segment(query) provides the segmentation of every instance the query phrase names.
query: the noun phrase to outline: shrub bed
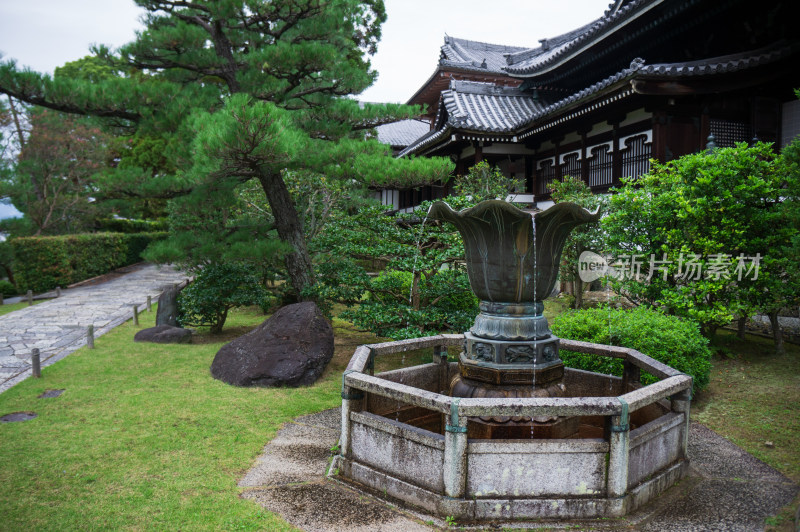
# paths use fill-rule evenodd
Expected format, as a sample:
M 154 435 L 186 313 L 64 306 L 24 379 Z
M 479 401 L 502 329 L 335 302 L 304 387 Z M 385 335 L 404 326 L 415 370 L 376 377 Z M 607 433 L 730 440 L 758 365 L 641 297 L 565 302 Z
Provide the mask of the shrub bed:
M 101 232 L 126 233 L 147 233 L 165 231 L 169 228 L 166 220 L 148 220 L 117 218 L 109 218 L 105 219 L 100 219 L 96 221 L 96 229 Z
M 9 297 L 13 296 L 17 294 L 17 289 L 13 284 L 8 281 L 4 280 L 0 280 L 0 293 L 5 297 Z
M 697 323 L 643 307 L 639 307 L 629 310 L 598 308 L 565 312 L 552 319 L 551 328 L 556 335 L 562 338 L 632 348 L 693 377 L 695 390 L 700 390 L 708 384 L 709 380 L 711 352 L 706 338 L 702 336 Z M 623 360 L 571 352 L 563 350 L 560 357 L 568 367 L 621 376 L 623 369 Z M 648 384 L 658 381 L 654 376 L 644 373 L 641 380 Z
M 16 278 L 20 291 L 44 292 L 59 286 L 64 286 L 99 275 L 106 273 L 116 268 L 140 261 L 142 252 L 151 242 L 166 238 L 167 232 L 126 234 L 120 233 L 101 233 L 55 236 L 51 237 L 29 237 L 10 239 L 9 243 L 14 253 Z

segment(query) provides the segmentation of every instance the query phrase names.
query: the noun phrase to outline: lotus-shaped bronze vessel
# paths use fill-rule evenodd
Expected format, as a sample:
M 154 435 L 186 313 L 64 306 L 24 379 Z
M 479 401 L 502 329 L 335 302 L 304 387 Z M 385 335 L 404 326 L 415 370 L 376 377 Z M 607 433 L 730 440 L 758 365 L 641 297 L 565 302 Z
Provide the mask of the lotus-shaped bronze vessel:
M 559 339 L 552 335 L 543 314 L 543 299 L 550 295 L 557 280 L 561 254 L 567 238 L 574 228 L 582 224 L 599 220 L 600 212 L 592 213 L 573 203 L 559 203 L 544 211 L 534 212 L 521 210 L 504 201 L 489 200 L 469 209 L 456 212 L 443 202 L 433 204 L 428 217 L 453 223 L 462 236 L 465 244 L 467 269 L 472 290 L 481 300 L 479 313 L 472 328 L 465 334 L 465 345 L 459 361 L 460 372 L 452 379 L 450 395 L 461 397 L 504 397 L 563 396 L 565 392 L 563 382 L 564 366 L 558 355 Z M 577 430 L 577 419 L 518 420 L 509 418 L 499 419 L 481 420 L 483 432 L 509 435 L 532 430 L 555 437 L 565 437 Z
M 527 340 L 547 337 L 549 333 L 545 320 L 515 319 L 541 316 L 543 306 L 541 302 L 552 292 L 557 279 L 561 254 L 567 238 L 574 228 L 584 223 L 598 221 L 600 212 L 592 213 L 573 203 L 559 203 L 544 211 L 534 213 L 522 210 L 504 201 L 489 200 L 462 211 L 455 211 L 441 201 L 432 206 L 429 217 L 453 223 L 461 234 L 465 244 L 467 269 L 472 290 L 481 301 L 481 313 L 470 332 L 482 338 L 504 340 Z

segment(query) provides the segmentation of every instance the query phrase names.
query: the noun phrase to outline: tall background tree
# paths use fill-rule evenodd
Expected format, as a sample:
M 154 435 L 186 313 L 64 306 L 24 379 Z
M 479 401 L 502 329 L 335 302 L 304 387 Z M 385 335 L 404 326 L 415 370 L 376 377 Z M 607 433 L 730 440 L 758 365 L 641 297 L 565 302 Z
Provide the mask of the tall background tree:
M 571 292 L 574 297 L 572 308 L 581 309 L 583 305 L 583 297 L 586 286 L 581 278 L 579 268 L 579 257 L 585 251 L 601 252 L 605 241 L 605 236 L 598 221 L 578 226 L 570 234 L 563 248 L 559 274 L 562 282 L 570 283 Z M 607 202 L 606 196 L 592 194 L 591 190 L 581 179 L 566 175 L 561 181 L 553 181 L 552 186 L 552 197 L 555 202 L 573 202 L 590 211 L 605 210 Z
M 78 232 L 92 226 L 99 212 L 95 200 L 96 190 L 92 181 L 94 175 L 109 164 L 111 137 L 90 123 L 68 115 L 43 109 L 36 109 L 29 114 L 30 133 L 23 145 L 18 158 L 11 166 L 5 179 L 0 180 L 0 197 L 8 197 L 29 221 L 32 233 L 38 235 Z
M 127 163 L 125 152 L 116 168 L 108 172 L 107 185 L 132 196 L 186 198 L 180 201 L 198 204 L 210 190 L 227 195 L 232 205 L 237 185 L 254 179 L 260 186 L 270 208 L 275 234 L 286 245 L 285 263 L 290 283 L 301 297 L 314 282 L 313 268 L 301 220 L 283 177 L 286 171 L 314 171 L 336 179 L 374 184 L 416 185 L 446 179 L 452 167 L 450 161 L 425 159 L 393 160 L 378 142 L 366 139 L 366 133 L 377 124 L 417 114 L 420 110 L 390 105 L 361 105 L 345 96 L 360 93 L 376 79 L 367 58 L 376 50 L 385 11 L 381 0 L 223 0 L 165 1 L 136 0 L 146 10 L 145 27 L 133 42 L 113 54 L 99 49 L 96 54 L 127 74 L 123 77 L 92 80 L 46 76 L 18 70 L 12 60 L 0 65 L 0 91 L 27 102 L 60 111 L 102 117 L 108 126 L 144 138 L 159 138 L 160 152 L 175 172 L 154 173 L 152 167 Z
M 758 143 L 753 146 L 743 144 L 685 156 L 664 164 L 654 162 L 650 174 L 628 182 L 610 200 L 610 214 L 602 222 L 608 233 L 611 251 L 625 260 L 630 270 L 631 255 L 638 255 L 642 273 L 650 271 L 654 274 L 648 279 L 629 276 L 619 284 L 624 293 L 638 302 L 661 307 L 699 322 L 705 335 L 712 338 L 717 328 L 727 325 L 736 317 L 761 313 L 773 316 L 777 350 L 782 349 L 777 318 L 778 310 L 796 303 L 799 284 L 793 247 L 800 224 L 797 214 L 800 201 L 797 167 L 787 156 L 776 154 L 770 144 Z M 798 146 L 796 141 L 786 152 L 795 154 Z M 651 254 L 659 271 L 651 271 Z

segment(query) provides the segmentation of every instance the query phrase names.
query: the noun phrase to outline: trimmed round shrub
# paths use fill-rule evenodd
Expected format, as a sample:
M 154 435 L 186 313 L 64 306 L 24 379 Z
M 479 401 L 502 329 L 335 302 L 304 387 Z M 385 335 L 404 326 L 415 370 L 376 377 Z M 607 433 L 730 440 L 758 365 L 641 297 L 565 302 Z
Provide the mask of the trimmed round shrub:
M 702 390 L 709 382 L 711 352 L 708 346 L 708 341 L 700 332 L 699 325 L 695 322 L 643 307 L 627 310 L 602 308 L 568 311 L 552 320 L 551 329 L 559 338 L 632 348 L 693 377 L 695 390 Z M 560 354 L 566 366 L 579 369 L 619 376 L 623 374 L 623 360 L 587 354 L 581 354 L 562 350 Z M 641 380 L 647 385 L 659 380 L 643 371 Z
M 18 291 L 14 285 L 8 281 L 4 280 L 0 280 L 0 293 L 5 297 L 9 297 L 17 295 Z
M 209 264 L 196 276 L 195 280 L 178 294 L 178 321 L 181 326 L 210 326 L 210 333 L 217 334 L 221 332 L 231 308 L 255 305 L 266 307 L 269 294 L 261 284 L 257 271 L 250 265 L 238 262 Z

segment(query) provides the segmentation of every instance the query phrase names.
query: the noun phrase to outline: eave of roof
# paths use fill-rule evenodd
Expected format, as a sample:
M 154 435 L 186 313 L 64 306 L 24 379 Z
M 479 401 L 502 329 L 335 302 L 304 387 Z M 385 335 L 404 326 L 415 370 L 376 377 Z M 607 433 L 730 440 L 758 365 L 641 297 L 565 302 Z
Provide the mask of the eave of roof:
M 527 49 L 526 47 L 502 45 L 469 40 L 445 36 L 445 42 L 441 49 L 439 65 L 443 67 L 458 68 L 472 71 L 505 75 L 504 68 L 507 64 L 506 57 L 510 54 L 518 53 Z
M 515 141 L 521 140 L 552 126 L 556 117 L 592 101 L 601 100 L 578 114 L 582 114 L 636 93 L 634 81 L 641 79 L 670 79 L 699 77 L 733 73 L 768 64 L 799 52 L 797 45 L 788 45 L 784 43 L 777 43 L 772 46 L 741 53 L 689 62 L 646 65 L 642 59 L 635 59 L 629 67 L 605 79 L 533 113 L 530 118 L 507 130 L 481 129 L 471 126 L 465 118 L 448 116 L 446 123 L 441 122 L 445 109 L 451 116 L 453 111 L 453 95 L 444 93 L 458 90 L 458 84 L 450 91 L 443 92 L 436 124 L 437 129 L 407 147 L 399 156 L 416 153 L 448 135 L 463 131 L 470 134 L 490 133 L 494 136 L 501 134 Z M 519 89 L 499 88 L 504 96 L 508 97 Z M 569 116 L 557 119 L 559 124 L 573 116 Z
M 772 45 L 755 50 L 696 61 L 642 65 L 638 71 L 638 76 L 645 79 L 658 78 L 703 76 L 735 72 L 774 62 L 798 51 L 798 46 L 780 42 Z
M 567 61 L 583 52 L 650 11 L 668 0 L 635 0 L 615 10 L 607 12 L 608 14 L 594 22 L 577 30 L 574 38 L 564 42 L 557 47 L 544 54 L 536 54 L 527 59 L 506 67 L 504 71 L 515 76 L 526 77 L 548 73 Z
M 424 84 L 411 96 L 407 102 L 408 106 L 421 103 L 420 100 L 424 100 L 424 93 L 439 84 L 449 85 L 451 79 L 445 77 L 445 75 L 463 73 L 471 77 L 485 77 L 495 79 L 506 83 L 518 85 L 522 83 L 522 80 L 512 77 L 505 73 L 501 73 L 465 69 L 458 67 L 452 67 L 444 68 L 438 65 L 437 68 Z
M 378 141 L 396 148 L 408 146 L 430 130 L 430 123 L 416 119 L 407 119 L 380 125 L 375 128 Z

